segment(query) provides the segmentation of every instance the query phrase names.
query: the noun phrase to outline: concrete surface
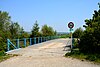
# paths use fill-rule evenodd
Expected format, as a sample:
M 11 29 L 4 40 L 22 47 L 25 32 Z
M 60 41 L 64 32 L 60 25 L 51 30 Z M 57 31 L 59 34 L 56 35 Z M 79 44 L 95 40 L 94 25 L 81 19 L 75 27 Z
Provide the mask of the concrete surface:
M 49 41 L 34 45 L 18 50 L 10 52 L 8 53 L 11 54 L 19 54 L 19 56 L 13 57 L 7 60 L 0 63 L 0 67 L 100 67 L 100 65 L 97 65 L 90 62 L 78 60 L 79 59 L 68 58 L 64 57 L 65 53 L 69 51 L 64 51 L 64 46 L 68 45 L 67 44 L 67 41 L 70 39 L 56 39 L 54 40 Z M 71 49 L 67 47 L 66 50 Z

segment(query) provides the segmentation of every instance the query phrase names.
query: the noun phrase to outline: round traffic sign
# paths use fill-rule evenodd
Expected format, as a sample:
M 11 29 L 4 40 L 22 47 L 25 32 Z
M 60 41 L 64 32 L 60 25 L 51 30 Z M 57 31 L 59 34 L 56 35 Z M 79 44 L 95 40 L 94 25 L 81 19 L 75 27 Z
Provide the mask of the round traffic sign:
M 74 27 L 74 23 L 73 22 L 69 22 L 68 25 L 69 28 L 73 28 Z

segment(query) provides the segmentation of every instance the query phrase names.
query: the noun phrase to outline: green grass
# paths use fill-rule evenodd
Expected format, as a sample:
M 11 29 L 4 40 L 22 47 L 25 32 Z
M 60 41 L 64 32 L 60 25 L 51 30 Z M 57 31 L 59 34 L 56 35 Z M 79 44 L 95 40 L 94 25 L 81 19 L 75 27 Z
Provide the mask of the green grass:
M 10 58 L 10 56 L 5 54 L 4 51 L 0 51 L 0 62 L 1 62 L 9 58 Z
M 62 34 L 64 35 L 60 35 L 60 38 L 69 38 L 69 34 Z
M 100 54 L 87 54 L 81 53 L 78 49 L 74 49 L 72 52 L 68 53 L 65 54 L 66 57 L 70 56 L 71 57 L 79 59 L 83 61 L 84 60 L 93 61 L 91 62 L 99 63 L 100 65 Z
M 5 60 L 6 60 L 12 56 L 9 55 L 3 55 L 5 56 L 0 56 L 0 62 L 4 61 Z
M 16 56 L 20 56 L 16 54 L 13 55 L 11 54 L 7 54 L 3 51 L 0 51 L 0 62 L 1 62 L 10 58 Z

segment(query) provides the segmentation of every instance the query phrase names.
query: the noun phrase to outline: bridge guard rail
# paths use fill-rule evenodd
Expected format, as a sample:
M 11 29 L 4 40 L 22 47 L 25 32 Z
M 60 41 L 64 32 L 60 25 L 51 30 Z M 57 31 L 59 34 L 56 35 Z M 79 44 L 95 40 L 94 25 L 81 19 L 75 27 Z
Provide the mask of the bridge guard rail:
M 14 40 L 7 39 L 7 51 L 9 51 L 15 49 L 23 48 L 29 46 L 39 43 L 45 42 L 46 41 L 56 39 L 60 37 L 58 36 L 49 36 L 45 37 L 38 37 L 30 38 L 16 39 L 12 39 Z

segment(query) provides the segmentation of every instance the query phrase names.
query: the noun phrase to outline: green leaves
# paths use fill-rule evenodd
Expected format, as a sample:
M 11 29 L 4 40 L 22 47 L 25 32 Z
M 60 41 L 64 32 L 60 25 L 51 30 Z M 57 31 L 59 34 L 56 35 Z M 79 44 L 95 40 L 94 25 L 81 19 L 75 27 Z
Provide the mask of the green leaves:
M 98 10 L 94 10 L 94 13 L 92 19 L 88 19 L 90 20 L 86 19 L 86 21 L 85 19 L 86 25 L 83 26 L 87 29 L 84 31 L 84 33 L 80 39 L 81 40 L 80 43 L 79 47 L 81 52 L 90 53 L 100 53 L 100 9 Z M 99 4 L 99 6 L 100 6 L 100 5 Z
M 38 21 L 36 21 L 33 26 L 32 33 L 31 37 L 38 37 L 39 35 L 39 24 L 36 22 Z
M 76 29 L 73 34 L 73 37 L 76 38 L 80 38 L 81 37 L 83 33 L 83 29 L 81 27 L 77 29 Z
M 56 34 L 56 30 L 55 32 L 52 27 L 45 25 L 43 26 L 42 27 L 41 31 L 43 36 L 52 36 Z
M 7 48 L 6 43 L 6 39 L 9 38 L 10 39 L 19 38 L 20 34 L 20 33 L 22 30 L 20 29 L 22 29 L 18 23 L 19 22 L 15 22 L 11 21 L 11 16 L 10 18 L 9 13 L 2 11 L 0 11 L 0 51 L 3 51 L 1 50 L 6 51 L 6 46 Z

